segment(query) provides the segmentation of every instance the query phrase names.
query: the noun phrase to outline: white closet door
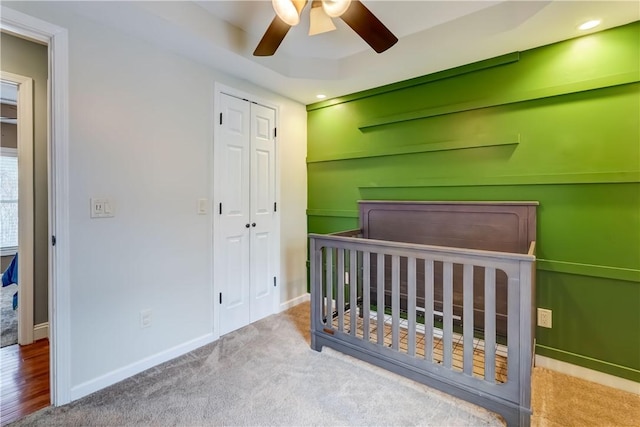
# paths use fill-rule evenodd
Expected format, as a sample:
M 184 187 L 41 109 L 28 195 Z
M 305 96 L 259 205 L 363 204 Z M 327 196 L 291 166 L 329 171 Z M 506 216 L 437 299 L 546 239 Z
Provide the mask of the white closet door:
M 215 171 L 217 192 L 221 206 L 216 234 L 215 269 L 220 291 L 220 335 L 228 333 L 274 313 L 276 290 L 274 283 L 277 248 L 275 213 L 275 166 L 275 110 L 228 95 L 220 94 L 220 104 L 222 116 L 215 153 Z
M 250 104 L 240 99 L 221 94 L 221 105 L 222 119 L 220 138 L 215 164 L 217 170 L 216 177 L 222 181 L 216 184 L 219 185 L 221 197 L 220 227 L 213 232 L 218 234 L 219 243 L 216 255 L 217 276 L 221 282 L 220 326 L 222 335 L 248 324 L 250 320 L 250 272 L 248 266 L 250 254 L 251 219 L 250 206 Z
M 275 110 L 256 104 L 251 104 L 251 191 L 250 204 L 252 225 L 250 254 L 251 274 L 251 322 L 261 319 L 273 313 L 274 283 L 274 246 L 275 158 Z

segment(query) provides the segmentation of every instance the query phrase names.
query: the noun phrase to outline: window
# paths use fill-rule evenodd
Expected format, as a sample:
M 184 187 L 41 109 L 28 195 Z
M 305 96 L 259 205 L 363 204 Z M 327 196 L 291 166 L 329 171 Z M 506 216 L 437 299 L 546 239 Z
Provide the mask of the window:
M 16 253 L 18 248 L 18 162 L 16 149 L 2 147 L 0 151 L 0 245 L 1 255 L 12 255 Z

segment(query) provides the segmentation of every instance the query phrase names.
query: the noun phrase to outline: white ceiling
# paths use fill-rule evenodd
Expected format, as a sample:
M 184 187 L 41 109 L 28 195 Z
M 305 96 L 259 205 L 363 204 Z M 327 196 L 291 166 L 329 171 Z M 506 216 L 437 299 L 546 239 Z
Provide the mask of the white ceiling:
M 517 0 L 495 1 L 484 0 L 462 1 L 398 1 L 364 0 L 364 4 L 399 38 L 399 42 L 385 53 L 377 54 L 340 19 L 333 19 L 338 30 L 314 36 L 307 36 L 309 3 L 303 11 L 301 23 L 290 30 L 276 54 L 271 57 L 255 57 L 251 54 L 274 16 L 270 0 L 257 1 L 133 2 L 81 2 L 65 3 L 76 12 L 150 40 L 178 53 L 264 87 L 305 104 L 316 102 L 316 94 L 321 93 L 334 97 L 391 83 L 515 51 L 520 51 L 640 20 L 640 1 L 521 1 Z M 576 26 L 588 19 L 602 19 L 602 24 L 598 28 L 585 32 L 579 31 Z

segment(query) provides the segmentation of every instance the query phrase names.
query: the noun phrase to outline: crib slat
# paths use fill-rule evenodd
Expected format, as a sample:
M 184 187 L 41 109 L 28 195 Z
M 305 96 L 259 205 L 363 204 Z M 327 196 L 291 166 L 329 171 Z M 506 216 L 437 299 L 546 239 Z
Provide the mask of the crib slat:
M 356 336 L 357 326 L 357 286 L 358 280 L 356 271 L 357 259 L 357 250 L 350 250 L 349 280 L 350 311 L 350 333 L 352 336 Z
M 424 350 L 425 358 L 428 362 L 433 362 L 433 335 L 434 329 L 433 306 L 434 284 L 434 260 L 425 260 L 425 311 L 424 315 L 425 329 L 425 352 Z
M 473 371 L 473 341 L 474 337 L 473 328 L 474 306 L 473 283 L 473 265 L 469 264 L 464 264 L 463 271 L 463 342 L 464 353 L 463 358 L 463 370 L 465 374 L 472 375 Z
M 451 368 L 452 364 L 452 346 L 453 324 L 453 264 L 450 262 L 443 262 L 443 348 L 444 358 L 443 363 L 446 368 Z
M 323 289 L 322 286 L 322 249 L 317 249 L 315 238 L 309 238 L 309 247 L 311 262 L 310 268 L 311 288 L 311 302 L 310 306 L 311 312 L 311 330 L 314 331 L 318 329 L 318 321 L 322 319 Z M 313 342 L 312 343 L 312 348 L 316 348 Z
M 495 383 L 495 361 L 496 339 L 496 276 L 495 268 L 485 267 L 485 291 L 484 295 L 485 313 L 485 319 L 484 323 L 485 329 L 485 343 L 484 347 L 485 357 L 485 381 Z
M 334 249 L 327 247 L 325 249 L 325 273 L 326 281 L 325 279 L 326 293 L 326 303 L 325 307 L 326 311 L 326 322 L 327 326 L 332 326 L 333 308 L 333 267 Z
M 507 348 L 508 354 L 507 358 L 508 362 L 507 367 L 507 382 L 515 381 L 517 377 L 518 369 L 513 367 L 518 366 L 517 361 L 518 361 L 519 351 L 518 340 L 514 337 L 518 337 L 521 319 L 518 314 L 520 305 L 521 291 L 519 278 L 515 277 L 508 277 L 507 299 L 508 303 L 507 314 Z
M 407 304 L 408 330 L 408 347 L 407 352 L 409 356 L 415 356 L 416 346 L 416 259 L 413 257 L 408 257 L 407 262 L 407 288 L 408 300 Z
M 364 252 L 363 255 L 363 339 L 368 342 L 370 339 L 370 281 L 371 276 L 370 265 L 370 258 L 371 254 L 368 252 Z
M 400 257 L 395 254 L 392 258 L 392 347 L 394 350 L 398 350 L 399 344 L 400 300 L 400 283 L 399 285 L 400 277 Z
M 344 331 L 344 271 L 345 273 L 344 266 L 344 249 L 341 248 L 337 250 L 337 291 L 336 300 L 338 316 L 338 331 Z
M 384 318 L 384 255 L 378 252 L 377 257 L 377 315 L 376 319 L 377 327 L 377 345 L 384 345 L 384 328 L 385 330 Z

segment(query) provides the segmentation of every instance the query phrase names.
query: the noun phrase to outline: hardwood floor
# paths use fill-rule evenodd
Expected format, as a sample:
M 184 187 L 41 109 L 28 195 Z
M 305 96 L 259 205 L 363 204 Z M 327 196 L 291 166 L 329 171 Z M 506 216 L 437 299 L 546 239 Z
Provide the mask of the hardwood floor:
M 0 425 L 5 425 L 40 409 L 50 405 L 49 356 L 49 342 L 46 338 L 27 346 L 12 345 L 0 349 L 0 386 L 1 390 L 0 399 Z

